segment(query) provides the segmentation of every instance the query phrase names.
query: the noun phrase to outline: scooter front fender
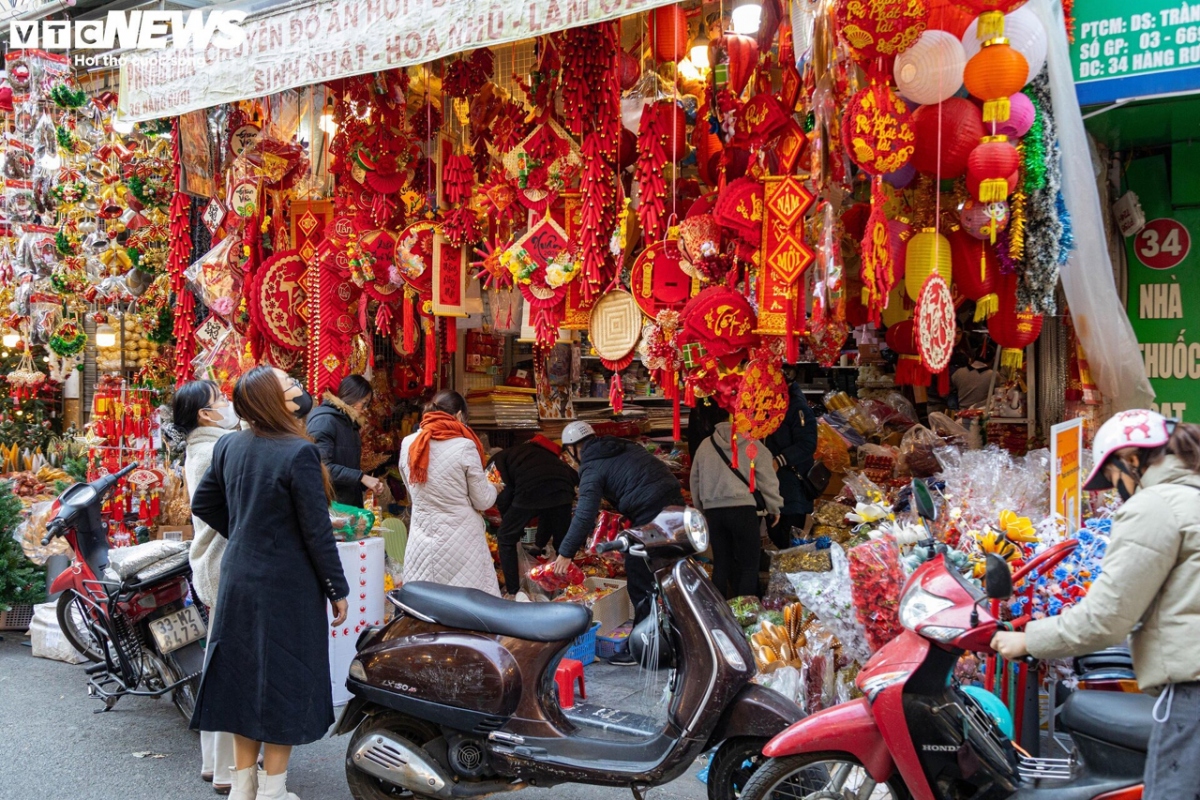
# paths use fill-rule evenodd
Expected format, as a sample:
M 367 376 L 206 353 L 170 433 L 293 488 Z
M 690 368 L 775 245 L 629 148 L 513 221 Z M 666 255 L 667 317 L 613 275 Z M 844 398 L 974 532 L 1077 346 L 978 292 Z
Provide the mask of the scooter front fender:
M 810 716 L 793 725 L 770 741 L 763 750 L 765 756 L 775 758 L 816 752 L 838 752 L 847 753 L 862 763 L 873 780 L 881 784 L 891 778 L 895 770 L 895 764 L 876 724 L 866 698 L 860 698 L 851 702 L 833 706 Z
M 54 578 L 48 591 L 48 594 L 56 596 L 67 589 L 82 590 L 79 573 L 76 569 L 69 567 Z
M 710 749 L 731 738 L 740 737 L 752 737 L 769 739 L 780 734 L 803 717 L 801 709 L 793 702 L 777 692 L 754 684 L 747 684 L 724 710 L 705 748 Z

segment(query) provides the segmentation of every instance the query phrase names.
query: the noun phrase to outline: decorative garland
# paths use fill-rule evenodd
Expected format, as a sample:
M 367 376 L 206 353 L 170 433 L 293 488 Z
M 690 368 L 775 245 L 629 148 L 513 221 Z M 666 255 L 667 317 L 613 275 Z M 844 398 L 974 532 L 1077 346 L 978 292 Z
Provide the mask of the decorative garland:
M 1045 153 L 1038 163 L 1029 163 L 1030 171 L 1026 176 L 1027 205 L 1024 244 L 1025 265 L 1017 290 L 1018 307 L 1040 315 L 1054 314 L 1056 310 L 1056 289 L 1061 265 L 1065 262 L 1072 239 L 1069 216 L 1064 204 L 1060 206 L 1062 172 L 1061 157 L 1053 116 L 1048 71 L 1044 69 L 1031 83 L 1026 90 L 1034 104 L 1036 112 L 1035 125 L 1041 123 L 1041 147 L 1036 144 L 1029 150 Z
M 86 92 L 81 89 L 71 89 L 66 83 L 61 83 L 54 86 L 50 91 L 49 95 L 54 102 L 61 107 L 73 109 L 82 107 L 89 101 Z
M 75 320 L 65 320 L 55 329 L 49 340 L 49 347 L 52 352 L 61 357 L 68 357 L 76 355 L 82 352 L 87 342 L 87 334 Z

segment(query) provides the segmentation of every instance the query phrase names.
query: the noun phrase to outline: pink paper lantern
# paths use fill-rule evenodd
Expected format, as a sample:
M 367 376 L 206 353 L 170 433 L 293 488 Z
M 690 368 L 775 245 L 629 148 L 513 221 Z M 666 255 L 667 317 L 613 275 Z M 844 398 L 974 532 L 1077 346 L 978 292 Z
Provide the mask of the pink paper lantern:
M 1010 115 L 1008 120 L 996 123 L 995 133 L 1007 136 L 1011 139 L 1023 137 L 1030 129 L 1034 122 L 1036 112 L 1032 102 L 1028 96 L 1023 93 L 1019 92 L 1010 96 Z
M 972 236 L 978 239 L 987 239 L 993 241 L 995 236 L 1003 232 L 1007 227 L 1010 217 L 1010 210 L 1007 201 L 987 203 L 982 203 L 972 198 L 965 202 L 960 213 L 960 221 L 964 230 Z

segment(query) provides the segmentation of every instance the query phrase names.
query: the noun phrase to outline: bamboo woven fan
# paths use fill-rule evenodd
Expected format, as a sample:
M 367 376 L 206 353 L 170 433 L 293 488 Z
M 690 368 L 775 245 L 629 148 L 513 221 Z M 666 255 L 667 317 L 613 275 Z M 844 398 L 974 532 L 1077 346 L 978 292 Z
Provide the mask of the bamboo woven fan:
M 636 346 L 641 333 L 642 315 L 634 298 L 629 292 L 622 290 L 615 290 L 607 293 L 597 301 L 591 312 L 590 324 L 591 342 L 597 353 L 602 358 L 614 362 L 622 360 L 631 353 Z

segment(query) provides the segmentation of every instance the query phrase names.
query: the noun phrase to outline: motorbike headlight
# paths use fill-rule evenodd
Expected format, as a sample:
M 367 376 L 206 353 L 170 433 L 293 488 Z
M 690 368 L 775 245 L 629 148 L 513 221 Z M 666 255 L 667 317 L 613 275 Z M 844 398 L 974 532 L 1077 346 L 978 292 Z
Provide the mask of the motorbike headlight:
M 709 533 L 707 523 L 702 513 L 695 508 L 687 507 L 684 514 L 684 526 L 690 542 L 697 553 L 704 553 L 709 548 Z
M 901 601 L 899 617 L 902 624 L 905 628 L 915 632 L 920 624 L 938 613 L 954 605 L 953 601 L 938 596 L 928 592 L 917 586 L 913 586 L 904 596 Z
M 363 682 L 367 679 L 364 666 L 360 660 L 354 659 L 351 663 L 349 669 L 349 676 L 354 679 Z
M 954 641 L 965 633 L 965 629 L 953 627 L 927 625 L 921 628 L 920 633 L 927 637 L 943 643 L 949 643 Z

